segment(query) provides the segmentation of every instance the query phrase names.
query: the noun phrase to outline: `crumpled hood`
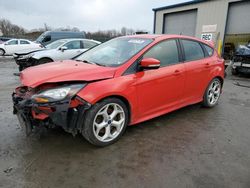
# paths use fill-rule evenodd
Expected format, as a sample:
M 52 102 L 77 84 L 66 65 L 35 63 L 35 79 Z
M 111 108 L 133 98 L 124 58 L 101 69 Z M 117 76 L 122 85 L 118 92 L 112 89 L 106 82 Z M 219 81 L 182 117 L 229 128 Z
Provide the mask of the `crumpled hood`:
M 47 50 L 42 50 L 34 52 L 34 55 L 31 57 L 35 59 L 40 59 L 40 58 L 49 56 L 49 55 L 53 54 L 57 51 L 59 50 L 57 49 L 45 49 Z
M 62 61 L 44 64 L 28 68 L 21 72 L 20 78 L 22 85 L 26 86 L 31 87 L 33 88 L 45 83 L 50 83 L 72 81 L 92 81 L 104 79 L 113 78 L 116 70 L 116 68 L 110 67 L 104 67 L 96 65 L 70 60 L 65 60 L 67 61 Z
M 16 52 L 17 53 L 13 53 L 19 56 L 22 55 L 27 55 L 34 52 L 43 51 L 48 49 L 45 48 L 39 48 L 35 49 L 28 49 Z

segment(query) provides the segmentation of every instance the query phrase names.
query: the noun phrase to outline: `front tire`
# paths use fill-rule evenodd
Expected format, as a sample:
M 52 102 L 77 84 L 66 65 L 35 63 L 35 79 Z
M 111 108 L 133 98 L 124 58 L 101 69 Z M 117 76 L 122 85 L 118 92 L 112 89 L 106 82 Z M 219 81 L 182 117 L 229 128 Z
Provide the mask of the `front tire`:
M 203 106 L 208 107 L 213 107 L 217 104 L 221 94 L 222 84 L 222 83 L 219 78 L 214 78 L 209 84 L 207 88 L 203 97 L 203 103 L 202 101 Z
M 90 109 L 86 113 L 84 120 L 84 126 L 83 135 L 87 141 L 96 146 L 101 146 L 101 147 L 109 145 L 115 142 L 121 137 L 125 130 L 128 124 L 129 120 L 128 110 L 126 105 L 120 99 L 114 98 L 107 98 L 97 103 Z
M 0 49 L 0 56 L 4 56 L 5 52 L 3 49 Z
M 48 58 L 43 58 L 37 61 L 39 62 L 35 65 L 45 64 L 46 63 L 53 62 L 53 60 Z

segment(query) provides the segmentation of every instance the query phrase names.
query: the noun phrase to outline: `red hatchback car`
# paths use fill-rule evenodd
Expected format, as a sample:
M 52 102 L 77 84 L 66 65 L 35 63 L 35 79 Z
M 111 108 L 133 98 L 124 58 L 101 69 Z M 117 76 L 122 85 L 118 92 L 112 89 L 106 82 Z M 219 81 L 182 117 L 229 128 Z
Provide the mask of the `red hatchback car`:
M 18 115 L 20 123 L 26 127 L 26 134 L 30 133 L 34 127 L 49 127 L 60 126 L 66 131 L 75 135 L 80 132 L 90 143 L 99 146 L 105 146 L 115 142 L 124 132 L 127 126 L 142 122 L 188 105 L 201 102 L 205 107 L 214 107 L 218 102 L 222 88 L 224 76 L 224 60 L 219 57 L 216 51 L 210 44 L 195 38 L 178 35 L 135 35 L 116 38 L 91 49 L 72 60 L 63 61 L 41 65 L 26 69 L 20 75 L 22 85 L 13 92 L 14 114 Z

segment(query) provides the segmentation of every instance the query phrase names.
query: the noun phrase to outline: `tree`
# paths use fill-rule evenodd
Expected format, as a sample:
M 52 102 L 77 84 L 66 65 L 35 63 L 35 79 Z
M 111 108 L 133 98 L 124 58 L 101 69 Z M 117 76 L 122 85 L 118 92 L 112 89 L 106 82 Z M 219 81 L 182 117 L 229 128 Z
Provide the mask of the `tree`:
M 3 35 L 6 36 L 17 36 L 24 35 L 25 33 L 25 32 L 24 28 L 21 27 L 17 25 L 11 23 L 9 20 L 5 19 L 0 19 L 0 30 L 1 30 Z
M 122 36 L 127 35 L 127 31 L 126 27 L 122 27 L 121 30 L 121 35 L 124 35 Z

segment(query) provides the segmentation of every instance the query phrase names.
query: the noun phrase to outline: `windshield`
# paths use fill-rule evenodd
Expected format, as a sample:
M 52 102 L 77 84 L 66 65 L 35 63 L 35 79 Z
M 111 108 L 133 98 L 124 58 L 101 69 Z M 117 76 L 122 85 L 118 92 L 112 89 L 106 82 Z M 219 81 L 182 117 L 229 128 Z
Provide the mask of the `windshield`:
M 47 45 L 46 46 L 47 49 L 56 49 L 57 48 L 66 42 L 68 41 L 66 40 L 60 40 L 53 42 Z
M 44 33 L 40 35 L 36 40 L 38 42 L 42 42 L 42 41 L 46 35 Z
M 116 38 L 104 43 L 97 46 L 84 53 L 76 58 L 75 60 L 87 62 L 96 64 L 104 66 L 118 66 L 124 63 L 152 42 L 152 39 L 136 38 Z

